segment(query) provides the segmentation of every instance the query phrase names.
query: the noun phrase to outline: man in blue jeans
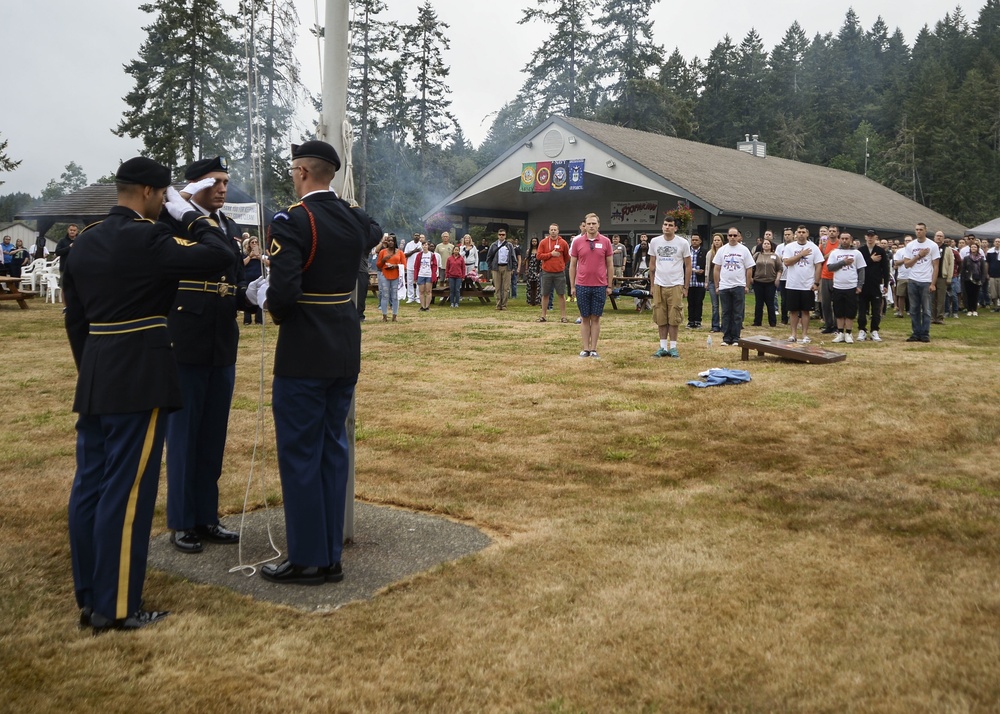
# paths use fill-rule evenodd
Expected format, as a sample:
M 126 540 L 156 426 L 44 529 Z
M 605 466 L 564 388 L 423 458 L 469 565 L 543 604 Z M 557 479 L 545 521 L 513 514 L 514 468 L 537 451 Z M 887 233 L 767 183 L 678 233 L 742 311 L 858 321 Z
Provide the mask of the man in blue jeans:
M 930 342 L 929 331 L 932 318 L 932 305 L 940 263 L 940 252 L 936 243 L 927 239 L 925 223 L 916 223 L 915 231 L 916 239 L 907 244 L 903 252 L 903 264 L 909 271 L 908 295 L 912 329 L 912 333 L 906 342 Z
M 724 346 L 736 345 L 740 337 L 744 317 L 745 297 L 752 282 L 752 275 L 755 263 L 750 251 L 742 243 L 742 234 L 736 227 L 730 227 L 727 232 L 728 243 L 717 250 L 713 260 L 713 274 L 719 297 Z

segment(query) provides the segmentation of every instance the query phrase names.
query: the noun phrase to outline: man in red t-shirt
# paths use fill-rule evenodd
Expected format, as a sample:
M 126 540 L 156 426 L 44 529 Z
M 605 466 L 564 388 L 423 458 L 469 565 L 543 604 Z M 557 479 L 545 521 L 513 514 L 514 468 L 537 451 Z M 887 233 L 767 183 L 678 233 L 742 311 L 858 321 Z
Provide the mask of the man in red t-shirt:
M 591 212 L 586 217 L 584 234 L 576 239 L 570 249 L 570 295 L 576 295 L 581 317 L 581 330 L 582 350 L 579 357 L 599 358 L 596 348 L 600 330 L 600 320 L 607 297 L 611 292 L 610 279 L 613 274 L 613 250 L 610 239 L 599 233 L 599 217 Z
M 566 314 L 566 292 L 567 284 L 564 270 L 566 266 L 569 253 L 569 245 L 565 240 L 559 237 L 559 228 L 557 224 L 551 223 L 548 234 L 539 244 L 536 255 L 541 264 L 542 272 L 540 278 L 542 312 L 538 322 L 547 322 L 546 317 L 549 301 L 554 294 L 558 295 L 561 317 L 560 321 L 564 323 L 568 322 Z

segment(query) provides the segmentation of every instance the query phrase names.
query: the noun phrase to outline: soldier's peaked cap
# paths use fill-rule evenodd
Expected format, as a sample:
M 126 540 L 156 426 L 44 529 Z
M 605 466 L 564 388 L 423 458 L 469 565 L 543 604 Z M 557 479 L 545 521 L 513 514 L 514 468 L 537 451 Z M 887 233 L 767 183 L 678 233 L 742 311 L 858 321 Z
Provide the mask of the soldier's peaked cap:
M 315 158 L 320 159 L 332 164 L 337 172 L 341 169 L 341 161 L 336 151 L 333 146 L 325 142 L 317 140 L 311 140 L 300 145 L 292 144 L 291 149 L 292 159 L 303 158 Z

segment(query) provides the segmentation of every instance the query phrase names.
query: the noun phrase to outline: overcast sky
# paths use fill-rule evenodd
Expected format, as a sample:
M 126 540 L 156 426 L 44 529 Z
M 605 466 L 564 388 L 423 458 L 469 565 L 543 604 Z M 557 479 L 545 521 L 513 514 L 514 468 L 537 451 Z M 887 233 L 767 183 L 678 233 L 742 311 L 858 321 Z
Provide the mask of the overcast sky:
M 139 153 L 141 141 L 115 137 L 110 131 L 117 126 L 126 107 L 122 98 L 132 89 L 132 78 L 123 71 L 123 65 L 136 58 L 151 16 L 139 11 L 134 0 L 40 0 L 0 0 L 4 56 L 0 64 L 0 137 L 9 141 L 7 155 L 24 163 L 13 173 L 0 175 L 0 194 L 23 190 L 35 196 L 73 160 L 82 166 L 91 182 L 115 170 L 119 162 Z M 533 49 L 549 34 L 539 23 L 517 25 L 523 9 L 534 4 L 531 0 L 432 0 L 440 18 L 450 25 L 451 46 L 444 59 L 451 67 L 452 108 L 468 138 L 477 146 L 488 131 L 493 113 L 514 96 L 524 80 L 521 72 Z M 737 42 L 754 26 L 770 51 L 794 20 L 798 20 L 810 37 L 819 32 L 837 32 L 852 1 L 844 0 L 810 3 L 788 0 L 759 0 L 755 3 L 736 3 L 731 0 L 702 0 L 696 3 L 661 2 L 653 11 L 655 39 L 670 52 L 676 46 L 686 58 L 705 57 L 726 32 Z M 955 6 L 954 0 L 868 0 L 853 3 L 863 26 L 869 29 L 880 14 L 891 28 L 900 27 L 909 45 L 923 24 L 932 26 Z M 298 57 L 309 89 L 319 94 L 316 40 L 306 29 L 316 22 L 312 0 L 297 0 L 301 22 Z M 417 0 L 387 0 L 391 18 L 410 23 L 416 18 Z M 984 2 L 977 0 L 962 6 L 968 20 L 974 23 Z M 311 117 L 304 113 L 290 141 L 298 141 L 307 133 Z M 222 0 L 225 7 L 235 9 L 237 0 Z M 322 17 L 326 1 L 317 0 Z

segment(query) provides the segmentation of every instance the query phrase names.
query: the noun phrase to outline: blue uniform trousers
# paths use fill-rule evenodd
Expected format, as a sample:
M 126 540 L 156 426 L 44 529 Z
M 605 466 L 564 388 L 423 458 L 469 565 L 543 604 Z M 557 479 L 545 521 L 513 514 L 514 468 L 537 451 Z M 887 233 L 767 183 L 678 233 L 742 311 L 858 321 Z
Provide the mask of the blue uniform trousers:
M 112 619 L 125 618 L 140 609 L 152 520 L 158 484 L 164 437 L 164 420 L 158 409 L 136 413 L 103 415 L 80 415 L 77 424 L 77 467 L 69 502 L 69 527 L 72 564 L 77 602 L 80 607 L 92 607 L 95 612 Z
M 273 382 L 272 399 L 278 459 L 284 505 L 289 560 L 296 565 L 325 567 L 341 561 L 348 475 L 349 451 L 346 423 L 356 384 L 356 377 L 332 379 L 308 379 L 276 376 Z
M 198 526 L 210 526 L 218 523 L 218 481 L 221 474 L 230 411 L 235 381 L 235 365 L 217 367 L 198 365 L 178 364 L 180 386 L 184 404 L 183 408 L 170 414 L 167 429 L 167 526 L 174 530 L 190 530 Z

